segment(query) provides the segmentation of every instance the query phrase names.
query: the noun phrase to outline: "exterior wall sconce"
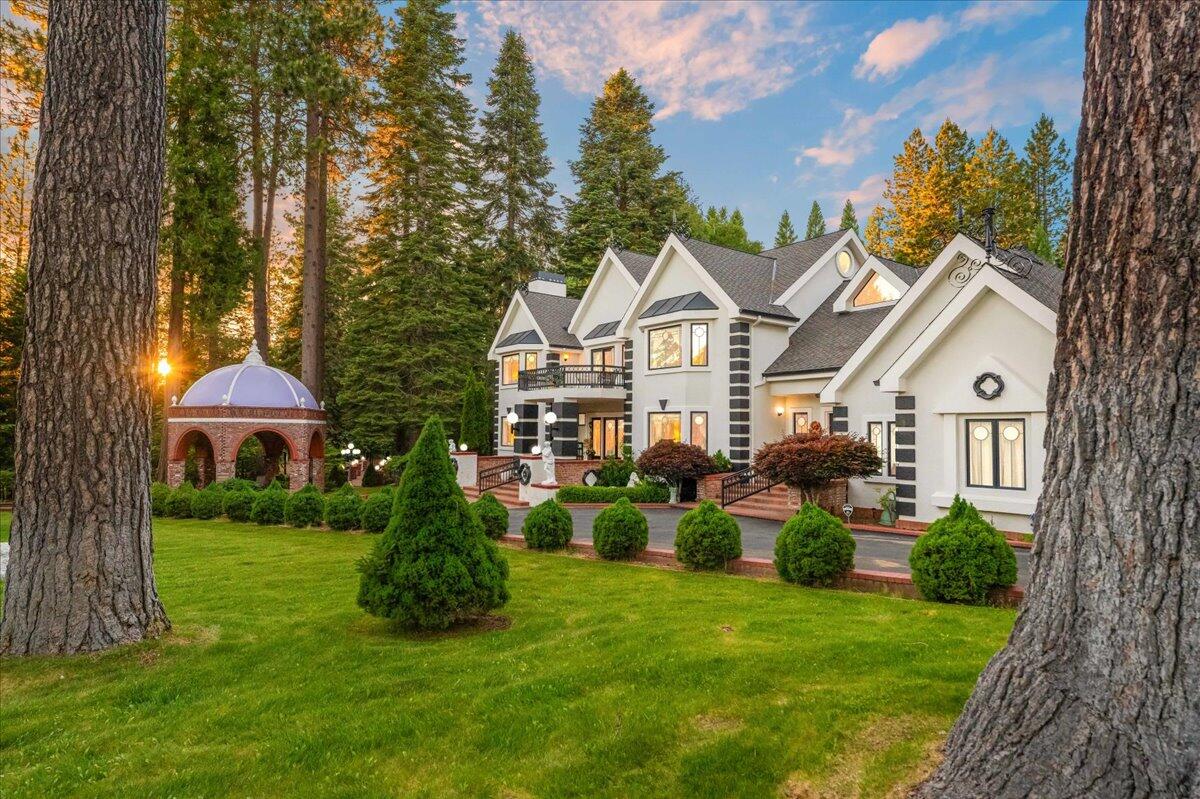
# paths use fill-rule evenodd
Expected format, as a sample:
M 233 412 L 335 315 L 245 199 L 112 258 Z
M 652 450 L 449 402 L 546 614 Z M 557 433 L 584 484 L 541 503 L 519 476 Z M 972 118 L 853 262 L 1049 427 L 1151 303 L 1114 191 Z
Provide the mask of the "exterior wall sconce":
M 784 414 L 784 408 L 781 406 L 777 406 L 775 409 L 776 415 L 781 418 Z
M 550 425 L 554 425 L 558 419 L 557 415 L 552 411 L 548 411 L 544 417 L 545 422 Z
M 517 424 L 519 418 L 515 411 L 510 410 L 505 418 L 507 422 L 511 425 Z

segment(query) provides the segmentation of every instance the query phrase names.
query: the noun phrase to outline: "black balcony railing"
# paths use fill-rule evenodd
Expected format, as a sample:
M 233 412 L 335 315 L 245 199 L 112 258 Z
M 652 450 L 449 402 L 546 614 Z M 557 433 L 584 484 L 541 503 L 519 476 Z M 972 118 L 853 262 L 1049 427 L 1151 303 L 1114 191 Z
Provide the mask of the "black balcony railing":
M 752 466 L 723 478 L 721 488 L 721 505 L 724 507 L 740 500 L 769 489 L 778 483 L 757 472 Z
M 625 375 L 623 367 L 592 365 L 560 365 L 522 371 L 518 375 L 518 390 L 531 390 L 561 388 L 625 388 Z

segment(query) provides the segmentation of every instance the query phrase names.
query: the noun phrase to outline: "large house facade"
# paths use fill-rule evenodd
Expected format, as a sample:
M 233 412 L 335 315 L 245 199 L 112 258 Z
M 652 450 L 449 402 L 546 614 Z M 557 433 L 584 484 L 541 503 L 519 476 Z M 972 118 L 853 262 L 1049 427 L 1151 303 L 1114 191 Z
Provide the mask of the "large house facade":
M 563 277 L 542 271 L 512 298 L 489 352 L 496 365 L 495 447 L 501 455 L 526 455 L 549 442 L 557 458 L 604 458 L 629 445 L 635 453 L 666 437 L 724 453 L 738 470 L 750 469 L 756 448 L 818 422 L 827 430 L 862 434 L 876 444 L 886 464 L 880 476 L 850 483 L 849 500 L 858 507 L 876 507 L 883 492 L 894 488 L 901 518 L 927 522 L 941 515 L 956 492 L 968 497 L 1003 530 L 1028 531 L 1040 489 L 1046 389 L 1052 362 L 1061 272 L 1026 253 L 987 249 L 969 236 L 957 235 L 931 264 L 919 269 L 871 255 L 854 230 L 843 230 L 753 255 L 672 234 L 654 256 L 615 248 L 605 251 L 582 299 L 567 297 Z

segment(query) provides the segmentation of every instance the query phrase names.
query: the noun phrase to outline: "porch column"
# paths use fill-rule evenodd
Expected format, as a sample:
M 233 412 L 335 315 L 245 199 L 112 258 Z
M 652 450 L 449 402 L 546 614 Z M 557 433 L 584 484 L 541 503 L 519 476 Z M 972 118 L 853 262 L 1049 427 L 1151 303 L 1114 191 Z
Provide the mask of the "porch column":
M 553 453 L 556 457 L 575 458 L 578 454 L 578 425 L 579 405 L 577 401 L 554 402 L 551 407 L 557 418 L 556 424 L 551 427 L 550 432 Z
M 517 455 L 530 454 L 533 446 L 538 443 L 539 433 L 538 403 L 516 403 L 513 408 L 519 419 L 514 428 L 514 450 Z

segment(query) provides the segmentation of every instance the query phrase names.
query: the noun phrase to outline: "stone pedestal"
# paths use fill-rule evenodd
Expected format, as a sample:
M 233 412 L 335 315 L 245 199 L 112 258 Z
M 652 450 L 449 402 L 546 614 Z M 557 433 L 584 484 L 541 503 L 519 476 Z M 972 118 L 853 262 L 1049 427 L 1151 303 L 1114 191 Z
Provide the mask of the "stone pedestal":
M 542 483 L 531 483 L 529 486 L 521 485 L 519 491 L 519 496 L 521 500 L 529 503 L 530 507 L 535 506 L 555 497 L 560 486 L 556 483 L 554 484 Z
M 459 451 L 452 453 L 452 458 L 457 465 L 457 484 L 461 487 L 473 486 L 477 484 L 478 468 L 478 454 L 474 451 Z

